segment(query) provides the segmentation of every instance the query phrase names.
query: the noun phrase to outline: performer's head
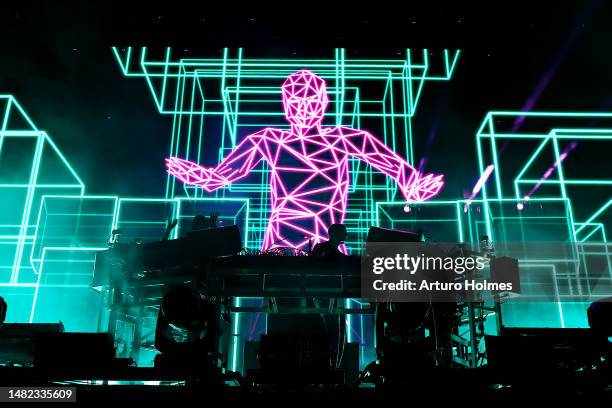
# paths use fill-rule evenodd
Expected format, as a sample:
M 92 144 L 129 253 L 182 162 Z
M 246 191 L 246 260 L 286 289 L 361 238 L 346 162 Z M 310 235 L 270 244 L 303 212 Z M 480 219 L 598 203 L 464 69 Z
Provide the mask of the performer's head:
M 327 94 L 325 81 L 315 74 L 308 70 L 303 69 L 288 76 L 281 88 L 283 105 L 286 118 L 293 125 L 302 130 L 307 130 L 321 123 L 329 101 Z
M 345 224 L 331 224 L 328 230 L 329 240 L 330 244 L 339 245 L 345 242 L 347 238 L 347 230 Z

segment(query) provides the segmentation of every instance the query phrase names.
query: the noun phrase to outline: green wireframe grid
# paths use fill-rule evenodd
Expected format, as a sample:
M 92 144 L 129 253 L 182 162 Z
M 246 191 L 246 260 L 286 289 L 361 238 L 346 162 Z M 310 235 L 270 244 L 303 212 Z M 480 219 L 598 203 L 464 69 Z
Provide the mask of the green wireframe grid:
M 358 162 L 351 163 L 352 181 L 347 218 L 350 235 L 363 238 L 371 225 L 430 232 L 439 241 L 477 242 L 483 234 L 495 241 L 543 242 L 559 239 L 575 244 L 576 252 L 568 259 L 522 259 L 523 267 L 544 269 L 563 287 L 549 303 L 504 305 L 504 320 L 508 325 L 578 327 L 587 325 L 584 310 L 590 297 L 608 295 L 612 273 L 608 236 L 612 211 L 611 182 L 607 154 L 612 138 L 612 113 L 528 112 L 491 111 L 475 129 L 475 147 L 481 176 L 490 164 L 496 168 L 478 196 L 472 199 L 434 200 L 409 206 L 397 197 L 394 184 Z M 9 301 L 9 321 L 64 321 L 68 330 L 104 331 L 107 322 L 98 295 L 89 287 L 95 252 L 106 247 L 112 229 L 121 228 L 124 240 L 158 240 L 169 218 L 180 219 L 174 237 L 183 234 L 194 215 L 219 210 L 221 222 L 240 225 L 246 247 L 259 247 L 268 215 L 268 172 L 264 166 L 243 182 L 211 194 L 178 184 L 171 178 L 159 173 L 159 183 L 166 183 L 165 197 L 127 197 L 86 195 L 85 185 L 48 134 L 38 128 L 12 96 L 0 94 L 0 294 Z M 425 88 L 431 82 L 450 80 L 460 58 L 460 51 L 407 50 L 403 58 L 384 60 L 350 59 L 342 49 L 323 59 L 251 59 L 240 50 L 223 50 L 217 59 L 173 59 L 169 48 L 156 57 L 147 49 L 113 48 L 112 52 L 125 76 L 142 78 L 150 90 L 156 110 L 172 119 L 167 153 L 207 164 L 217 163 L 247 133 L 265 126 L 284 127 L 278 87 L 287 74 L 306 67 L 327 79 L 331 98 L 328 121 L 369 129 L 412 163 L 418 155 L 413 148 L 412 121 Z M 233 322 L 236 343 L 242 341 L 239 316 Z M 239 349 L 234 346 L 232 368 L 238 367 Z M 362 329 L 370 323 L 355 316 Z M 88 311 L 76 317 L 75 307 Z M 372 341 L 364 338 L 362 352 Z M 250 298 L 236 302 L 257 302 Z M 348 243 L 355 248 L 358 239 Z
M 265 127 L 288 128 L 281 106 L 280 86 L 288 75 L 302 68 L 308 68 L 327 81 L 331 101 L 326 117 L 330 124 L 367 128 L 410 162 L 414 162 L 412 122 L 425 87 L 429 82 L 450 80 L 458 63 L 460 51 L 405 50 L 405 58 L 381 60 L 347 58 L 345 49 L 336 49 L 330 57 L 319 59 L 261 59 L 247 57 L 241 48 L 233 52 L 225 48 L 218 58 L 203 59 L 185 58 L 173 59 L 171 48 L 155 59 L 146 48 L 137 49 L 130 48 L 112 48 L 124 76 L 144 78 L 159 113 L 172 117 L 172 131 L 168 156 L 177 156 L 198 162 L 216 163 L 233 149 L 242 136 Z M 350 163 L 352 179 L 349 204 L 345 221 L 352 236 L 363 237 L 374 222 L 376 200 L 394 200 L 397 189 L 392 181 L 356 160 Z M 261 245 L 268 217 L 268 172 L 264 164 L 243 181 L 213 194 L 217 197 L 248 197 L 251 203 L 249 244 L 255 248 Z M 179 196 L 197 197 L 210 196 L 198 188 L 184 187 L 168 176 L 166 192 L 168 198 Z

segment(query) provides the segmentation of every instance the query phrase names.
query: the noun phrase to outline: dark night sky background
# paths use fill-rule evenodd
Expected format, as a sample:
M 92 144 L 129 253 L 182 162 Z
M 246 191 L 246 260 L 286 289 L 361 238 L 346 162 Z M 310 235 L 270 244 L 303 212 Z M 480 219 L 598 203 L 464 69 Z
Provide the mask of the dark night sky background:
M 533 110 L 612 111 L 612 4 L 601 1 L 579 2 L 513 2 L 496 9 L 463 6 L 472 2 L 455 2 L 453 7 L 432 1 L 426 8 L 416 2 L 404 1 L 402 9 L 380 2 L 369 2 L 367 7 L 352 3 L 343 6 L 327 6 L 287 18 L 286 6 L 243 9 L 213 10 L 207 2 L 190 3 L 164 2 L 165 6 L 123 2 L 19 2 L 11 7 L 4 1 L 0 13 L 0 93 L 13 93 L 40 128 L 47 130 L 80 174 L 92 194 L 163 195 L 163 159 L 167 152 L 172 118 L 158 114 L 143 79 L 124 79 L 110 51 L 110 46 L 146 45 L 156 50 L 169 45 L 189 57 L 217 57 L 222 47 L 244 47 L 246 56 L 333 56 L 333 47 L 347 47 L 347 55 L 395 57 L 406 48 L 462 48 L 463 54 L 453 80 L 427 86 L 414 123 L 417 157 L 422 155 L 427 137 L 434 127 L 438 135 L 426 154 L 429 159 L 426 169 L 447 174 L 448 184 L 441 197 L 456 198 L 472 187 L 476 179 L 474 132 L 489 109 L 519 110 L 545 76 L 550 78 Z M 319 21 L 312 36 L 303 32 L 316 17 Z

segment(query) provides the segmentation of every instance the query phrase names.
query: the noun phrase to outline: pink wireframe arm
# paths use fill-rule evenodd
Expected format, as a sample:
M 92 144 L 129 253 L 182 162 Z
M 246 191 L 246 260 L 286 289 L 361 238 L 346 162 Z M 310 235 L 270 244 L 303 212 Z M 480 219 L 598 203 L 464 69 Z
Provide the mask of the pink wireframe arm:
M 436 175 L 430 174 L 422 175 L 405 160 L 373 135 L 365 131 L 348 128 L 341 128 L 344 145 L 348 154 L 365 162 L 395 180 L 398 185 L 403 196 L 409 202 L 419 202 L 427 200 L 437 194 L 444 184 L 442 175 Z
M 223 160 L 218 166 L 211 168 L 203 167 L 196 163 L 175 157 L 171 157 L 166 159 L 167 172 L 180 180 L 186 184 L 204 187 L 206 191 L 211 192 L 215 190 L 228 185 L 247 176 L 250 172 L 264 157 L 260 148 L 263 138 L 262 131 L 245 137 Z

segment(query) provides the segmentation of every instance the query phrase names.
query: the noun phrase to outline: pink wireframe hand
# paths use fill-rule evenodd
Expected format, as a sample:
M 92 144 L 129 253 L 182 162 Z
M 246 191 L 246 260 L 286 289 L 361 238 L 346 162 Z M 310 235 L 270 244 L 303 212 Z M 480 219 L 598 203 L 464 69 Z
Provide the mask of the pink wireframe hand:
M 202 186 L 206 191 L 211 192 L 220 187 L 230 184 L 230 182 L 215 175 L 211 169 L 205 168 L 195 163 L 175 157 L 166 158 L 166 165 L 168 169 L 168 173 L 182 181 L 188 185 L 195 185 Z

